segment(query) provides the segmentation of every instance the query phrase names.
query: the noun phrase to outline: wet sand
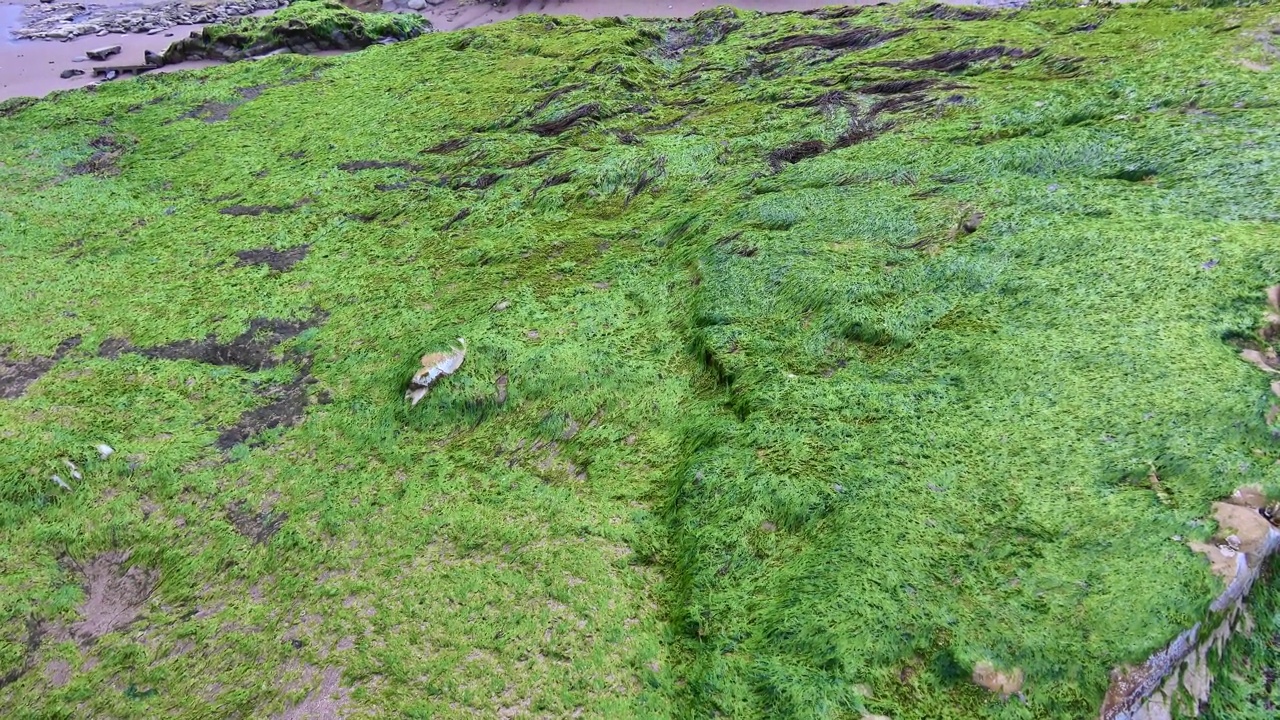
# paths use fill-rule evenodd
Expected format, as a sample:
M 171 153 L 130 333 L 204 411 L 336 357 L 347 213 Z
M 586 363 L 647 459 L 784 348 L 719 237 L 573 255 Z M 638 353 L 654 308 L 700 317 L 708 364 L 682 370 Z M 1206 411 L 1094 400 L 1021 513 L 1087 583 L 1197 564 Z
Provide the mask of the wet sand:
M 65 42 L 34 40 L 14 40 L 9 37 L 7 27 L 0 25 L 5 35 L 0 41 L 0 100 L 18 96 L 42 96 L 52 91 L 82 87 L 103 79 L 91 77 L 93 66 L 143 64 L 144 51 L 162 52 L 172 43 L 187 36 L 190 32 L 200 30 L 202 26 L 176 26 L 156 35 L 136 34 L 79 37 Z M 105 61 L 73 62 L 73 58 L 84 55 L 85 51 L 119 44 L 123 51 Z M 208 67 L 219 63 L 207 61 L 185 63 L 150 71 L 161 72 Z M 68 69 L 82 69 L 86 74 L 67 79 L 60 78 L 60 73 Z M 6 19 L 5 10 L 13 6 L 0 6 L 0 22 Z M 114 82 L 128 81 L 120 78 Z
M 155 34 L 117 34 L 81 37 L 68 41 L 14 40 L 10 32 L 19 27 L 23 6 L 39 0 L 0 0 L 0 100 L 18 96 L 42 96 L 52 91 L 80 87 L 101 81 L 92 77 L 92 66 L 142 64 L 144 51 L 162 52 L 171 44 L 202 26 L 176 26 Z M 615 16 L 657 17 L 686 17 L 721 4 L 731 4 L 742 9 L 776 12 L 804 10 L 833 5 L 875 5 L 880 0 L 856 0 L 842 3 L 837 0 L 663 0 L 511 0 L 503 7 L 494 7 L 488 2 L 462 4 L 459 0 L 445 0 L 434 6 L 428 6 L 419 13 L 431 21 L 436 30 L 445 31 L 497 22 L 528 13 L 592 17 Z M 104 62 L 90 61 L 72 62 L 87 50 L 119 44 L 123 51 Z M 217 62 L 187 62 L 150 72 L 163 72 L 209 67 Z M 1016 0 L 960 0 L 958 4 L 1005 6 L 1016 4 Z M 110 6 L 143 5 L 137 0 L 91 0 L 94 4 Z M 383 8 L 409 12 L 404 7 L 405 0 L 384 0 Z M 85 75 L 62 79 L 59 73 L 69 69 L 85 70 Z M 112 82 L 128 82 L 126 77 Z

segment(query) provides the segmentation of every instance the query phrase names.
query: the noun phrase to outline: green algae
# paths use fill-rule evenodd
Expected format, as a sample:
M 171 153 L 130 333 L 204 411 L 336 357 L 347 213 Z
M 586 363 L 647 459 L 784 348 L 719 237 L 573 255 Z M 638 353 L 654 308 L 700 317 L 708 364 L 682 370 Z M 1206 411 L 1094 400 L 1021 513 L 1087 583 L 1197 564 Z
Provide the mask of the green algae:
M 1270 8 L 1056 8 L 939 19 L 913 5 L 838 14 L 757 15 L 718 9 L 684 22 L 532 17 L 331 58 L 284 56 L 191 74 L 152 76 L 8 108 L 0 120 L 0 340 L 15 358 L 50 357 L 67 337 L 83 340 L 17 400 L 0 401 L 0 632 L 3 667 L 30 667 L 0 690 L 8 715 L 111 714 L 275 714 L 307 694 L 307 668 L 340 668 L 352 711 L 419 717 L 510 714 L 611 717 L 1082 717 L 1095 715 L 1113 667 L 1140 661 L 1205 615 L 1220 584 L 1180 540 L 1209 537 L 1208 504 L 1246 482 L 1277 489 L 1277 449 L 1264 421 L 1269 381 L 1224 341 L 1256 332 L 1265 288 L 1280 276 L 1273 247 L 1280 200 L 1274 76 L 1239 63 L 1266 59 L 1255 35 L 1276 25 Z M 62 635 L 83 597 L 72 562 L 122 547 L 162 578 L 141 622 L 88 645 Z M 278 345 L 279 365 L 264 370 L 99 350 L 118 337 L 140 348 L 243 332 L 254 318 L 309 318 L 327 312 L 320 325 Z M 297 378 L 310 378 L 305 423 L 273 428 L 224 454 L 212 447 L 220 433 Z M 467 363 L 410 411 L 401 396 L 421 354 L 446 348 L 466 336 Z M 1026 671 L 1022 696 L 1001 700 L 968 681 L 979 661 Z M 230 518 L 246 509 L 287 518 L 267 543 L 240 536 Z M 286 272 L 236 262 L 237 252 L 309 246 Z M 858 30 L 859 50 L 779 42 Z M 66 457 L 85 470 L 69 494 L 48 480 Z M 70 682 L 52 688 L 44 661 L 69 660 Z M 28 651 L 32 619 L 48 628 L 37 651 Z M 119 452 L 96 460 L 99 441 Z

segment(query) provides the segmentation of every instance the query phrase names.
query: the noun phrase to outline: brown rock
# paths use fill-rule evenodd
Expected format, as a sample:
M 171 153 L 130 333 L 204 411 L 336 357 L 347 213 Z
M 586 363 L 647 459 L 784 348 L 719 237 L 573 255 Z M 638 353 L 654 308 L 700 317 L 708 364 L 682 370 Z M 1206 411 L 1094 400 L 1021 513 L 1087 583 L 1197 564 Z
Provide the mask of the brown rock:
M 1020 692 L 1025 680 L 1025 675 L 1022 669 L 1016 668 L 1006 672 L 997 670 L 993 663 L 986 661 L 981 661 L 975 665 L 972 677 L 973 681 L 980 686 L 992 692 L 1004 697 Z

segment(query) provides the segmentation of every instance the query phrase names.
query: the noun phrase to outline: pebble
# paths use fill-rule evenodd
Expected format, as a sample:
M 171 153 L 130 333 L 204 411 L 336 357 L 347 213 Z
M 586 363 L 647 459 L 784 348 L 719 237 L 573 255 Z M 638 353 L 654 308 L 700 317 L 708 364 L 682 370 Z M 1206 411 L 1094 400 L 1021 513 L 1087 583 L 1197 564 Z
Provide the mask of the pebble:
M 78 69 L 68 69 L 62 71 L 59 76 L 63 79 L 67 79 L 85 74 L 85 71 Z
M 425 9 L 426 5 L 425 0 L 409 0 L 406 4 L 407 7 L 412 10 L 419 11 Z

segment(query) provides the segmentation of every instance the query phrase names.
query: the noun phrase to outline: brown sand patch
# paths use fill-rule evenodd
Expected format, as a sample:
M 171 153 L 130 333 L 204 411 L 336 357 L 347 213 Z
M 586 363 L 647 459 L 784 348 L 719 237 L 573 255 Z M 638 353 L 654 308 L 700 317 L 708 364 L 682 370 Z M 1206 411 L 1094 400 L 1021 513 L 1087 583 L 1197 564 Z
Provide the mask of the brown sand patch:
M 83 564 L 70 561 L 70 565 L 81 575 L 85 598 L 80 608 L 81 620 L 71 626 L 72 636 L 82 644 L 89 644 L 106 634 L 124 629 L 140 617 L 159 580 L 159 571 L 138 565 L 125 566 L 131 555 L 130 551 L 118 550 L 103 553 Z
M 345 710 L 351 704 L 350 690 L 341 686 L 341 669 L 329 667 L 321 671 L 321 680 L 319 686 L 315 688 L 297 705 L 287 709 L 282 714 L 275 716 L 276 720 L 338 720 L 346 715 Z

